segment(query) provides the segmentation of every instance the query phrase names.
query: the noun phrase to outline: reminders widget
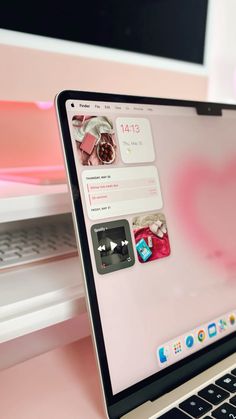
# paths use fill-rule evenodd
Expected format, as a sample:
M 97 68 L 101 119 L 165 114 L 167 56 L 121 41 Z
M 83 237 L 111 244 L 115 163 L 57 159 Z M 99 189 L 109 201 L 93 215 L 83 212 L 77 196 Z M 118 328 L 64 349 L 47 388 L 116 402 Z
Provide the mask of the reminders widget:
M 94 225 L 91 228 L 91 232 L 94 251 L 97 270 L 99 274 L 105 274 L 132 266 L 135 262 L 134 256 L 129 225 L 128 220 L 119 220 L 117 221 L 107 222 Z
M 113 168 L 105 169 L 101 168 L 90 170 L 86 170 L 82 172 L 82 179 L 88 215 L 91 220 L 97 220 L 110 217 L 124 216 L 142 211 L 148 211 L 157 210 L 161 208 L 163 204 L 158 173 L 155 166 L 142 166 L 142 168 L 138 167 Z
M 121 157 L 124 163 L 129 164 L 152 162 L 154 161 L 155 157 L 151 128 L 149 120 L 146 118 L 140 118 L 118 117 L 116 120 L 116 126 L 120 149 Z

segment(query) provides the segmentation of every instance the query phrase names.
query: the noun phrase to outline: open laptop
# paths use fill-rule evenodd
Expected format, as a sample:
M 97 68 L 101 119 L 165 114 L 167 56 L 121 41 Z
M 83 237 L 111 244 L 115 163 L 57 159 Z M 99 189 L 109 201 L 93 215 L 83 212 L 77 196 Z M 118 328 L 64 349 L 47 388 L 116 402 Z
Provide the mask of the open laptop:
M 195 418 L 236 419 L 236 165 L 236 106 L 217 104 L 71 91 L 63 91 L 56 97 L 56 105 L 73 207 L 74 222 L 83 266 L 87 298 L 103 391 L 107 418 L 145 418 L 184 419 Z

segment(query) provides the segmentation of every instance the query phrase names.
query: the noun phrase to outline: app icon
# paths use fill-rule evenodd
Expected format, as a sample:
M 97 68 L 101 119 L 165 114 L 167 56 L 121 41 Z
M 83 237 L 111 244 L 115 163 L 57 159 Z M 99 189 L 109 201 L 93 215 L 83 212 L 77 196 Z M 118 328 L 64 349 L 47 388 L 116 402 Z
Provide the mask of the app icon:
M 175 355 L 176 355 L 182 352 L 182 345 L 180 340 L 178 341 L 176 341 L 173 345 L 173 350 Z
M 225 319 L 221 319 L 218 321 L 219 331 L 222 332 L 225 330 L 226 330 L 227 326 L 227 323 Z
M 168 351 L 167 347 L 160 347 L 158 350 L 158 357 L 160 364 L 164 364 L 168 362 L 169 355 L 169 351 Z
M 229 317 L 229 321 L 232 326 L 235 324 L 236 320 L 236 316 L 232 313 Z
M 206 335 L 204 330 L 202 329 L 198 331 L 198 341 L 202 343 L 205 339 Z
M 188 335 L 187 337 L 186 335 L 185 341 L 186 347 L 189 349 L 193 347 L 194 343 L 194 339 L 193 335 Z
M 217 335 L 217 332 L 216 323 L 212 323 L 208 325 L 208 336 L 211 338 Z

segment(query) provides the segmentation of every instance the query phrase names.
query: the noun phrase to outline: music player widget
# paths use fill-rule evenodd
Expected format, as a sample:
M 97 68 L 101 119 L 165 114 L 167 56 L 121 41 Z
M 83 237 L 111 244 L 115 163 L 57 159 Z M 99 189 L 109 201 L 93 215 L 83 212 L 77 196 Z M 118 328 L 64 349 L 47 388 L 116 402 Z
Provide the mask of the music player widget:
M 103 274 L 109 273 L 118 270 L 132 266 L 135 262 L 134 256 L 129 225 L 128 220 L 119 220 L 117 221 L 106 222 L 93 225 L 91 228 L 91 232 L 96 264 L 98 273 Z

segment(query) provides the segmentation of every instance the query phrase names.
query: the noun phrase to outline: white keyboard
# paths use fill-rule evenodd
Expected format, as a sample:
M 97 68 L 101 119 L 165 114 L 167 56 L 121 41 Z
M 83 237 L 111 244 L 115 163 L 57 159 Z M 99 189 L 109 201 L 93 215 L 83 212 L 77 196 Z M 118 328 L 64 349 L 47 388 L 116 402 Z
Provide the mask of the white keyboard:
M 38 225 L 24 225 L 20 228 L 13 228 L 0 232 L 0 270 L 17 267 L 22 265 L 58 258 L 75 256 L 78 254 L 77 249 L 72 220 L 70 219 L 67 220 L 63 219 L 58 222 L 49 221 L 41 223 L 39 221 Z

